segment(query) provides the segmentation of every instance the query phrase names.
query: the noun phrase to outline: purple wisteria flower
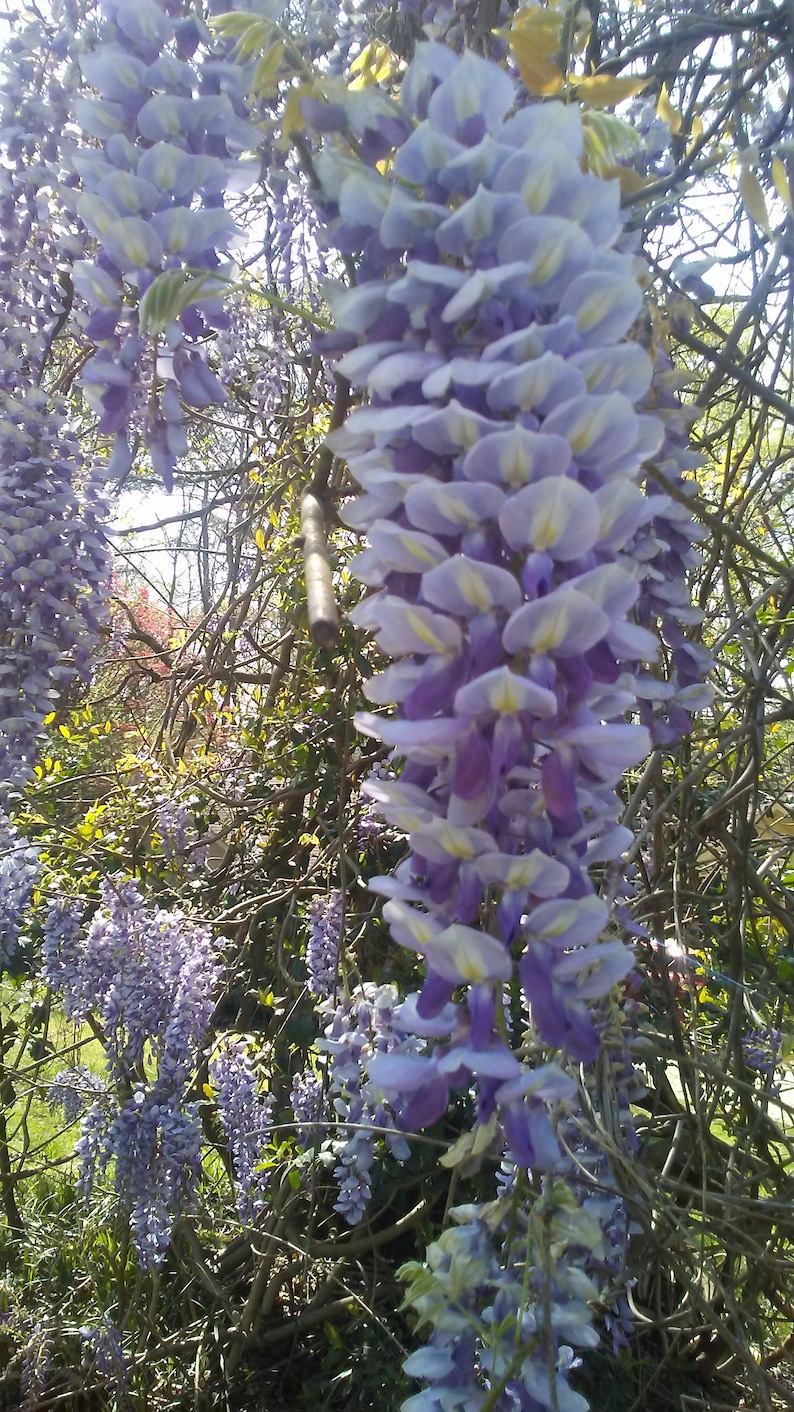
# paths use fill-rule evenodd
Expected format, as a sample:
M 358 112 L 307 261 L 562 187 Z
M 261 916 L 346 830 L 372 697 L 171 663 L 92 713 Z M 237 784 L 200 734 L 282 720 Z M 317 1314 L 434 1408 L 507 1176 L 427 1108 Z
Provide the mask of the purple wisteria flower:
M 74 98 L 73 113 L 84 134 L 101 145 L 75 148 L 71 164 L 82 188 L 74 207 L 84 227 L 97 242 L 97 259 L 75 263 L 74 286 L 86 304 L 85 333 L 98 349 L 83 371 L 85 393 L 99 417 L 99 430 L 117 437 L 111 470 L 123 475 L 130 465 L 129 427 L 139 424 L 155 470 L 169 487 L 175 465 L 187 449 L 181 407 L 206 408 L 227 400 L 223 386 L 207 364 L 204 349 L 207 338 L 228 323 L 221 303 L 230 272 L 220 258 L 240 237 L 223 195 L 232 186 L 242 189 L 257 176 L 239 157 L 259 144 L 259 133 L 247 120 L 243 71 L 209 52 L 203 60 L 195 57 L 198 47 L 208 48 L 209 34 L 202 20 L 179 21 L 156 0 L 113 0 L 103 6 L 99 25 L 93 18 L 83 37 L 78 59 L 84 82 L 93 93 Z
M 421 956 L 427 973 L 415 1010 L 424 1021 L 450 1014 L 441 1042 L 424 1055 L 383 1057 L 372 1076 L 399 1106 L 404 1126 L 422 1126 L 444 1113 L 451 1089 L 476 1086 L 479 1120 L 498 1114 L 511 1153 L 521 1166 L 556 1165 L 530 1072 L 504 1039 L 503 988 L 518 972 L 535 1033 L 545 1045 L 588 1063 L 598 1052 L 598 1005 L 633 966 L 630 950 L 606 933 L 610 910 L 597 896 L 589 869 L 619 860 L 632 838 L 619 824 L 621 777 L 648 754 L 650 732 L 630 718 L 660 646 L 652 624 L 661 609 L 665 546 L 647 531 L 679 507 L 642 489 L 643 465 L 665 442 L 664 422 L 644 409 L 654 373 L 652 360 L 630 334 L 643 306 L 641 262 L 622 250 L 618 186 L 582 171 L 583 135 L 579 108 L 553 101 L 516 110 L 517 87 L 496 64 L 429 44 L 418 48 L 391 123 L 372 117 L 399 147 L 386 175 L 325 150 L 316 162 L 330 219 L 327 240 L 359 256 L 356 287 L 330 291 L 339 371 L 370 396 L 328 440 L 364 491 L 342 514 L 370 542 L 352 569 L 372 591 L 350 615 L 394 662 L 364 687 L 373 706 L 397 706 L 397 714 L 363 713 L 358 724 L 406 762 L 398 781 L 372 780 L 366 788 L 387 821 L 407 833 L 412 855 L 393 877 L 372 884 L 389 897 L 383 912 L 396 942 Z M 678 692 L 682 710 L 700 702 Z
M 744 1063 L 747 1069 L 754 1071 L 767 1078 L 772 1076 L 781 1060 L 782 1041 L 782 1033 L 780 1029 L 763 1026 L 752 1029 L 742 1039 L 742 1048 Z
M 61 134 L 66 121 L 67 101 L 60 68 L 71 37 L 71 18 L 65 14 L 54 32 L 40 16 L 11 36 L 0 61 L 0 445 L 0 797 L 17 790 L 30 778 L 42 725 L 58 697 L 77 677 L 89 678 L 89 652 L 96 643 L 109 577 L 109 556 L 99 527 L 104 510 L 96 468 L 84 462 L 60 401 L 47 393 L 44 375 L 52 341 L 67 312 L 68 265 L 83 252 L 79 238 L 65 230 L 59 203 Z
M 315 897 L 311 904 L 309 937 L 306 948 L 307 988 L 312 995 L 322 999 L 332 995 L 336 986 L 339 955 L 342 941 L 343 899 L 341 891 L 335 890 L 326 897 Z
M 187 831 L 191 818 L 190 810 L 185 801 L 176 799 L 164 794 L 156 803 L 155 813 L 157 826 L 162 842 L 163 857 L 169 862 L 184 855 L 187 847 Z
M 104 1323 L 81 1329 L 81 1339 L 87 1351 L 93 1358 L 96 1371 L 122 1406 L 129 1387 L 129 1371 L 123 1348 L 121 1333 L 117 1326 L 105 1315 Z
M 72 1123 L 82 1116 L 87 1108 L 107 1093 L 105 1081 L 84 1065 L 76 1065 L 59 1071 L 51 1081 L 46 1094 L 47 1105 L 53 1110 L 60 1110 L 67 1122 Z
M 7 965 L 17 951 L 20 933 L 25 923 L 26 915 L 40 871 L 38 851 L 23 838 L 9 820 L 0 814 L 0 962 Z
M 265 1207 L 270 1174 L 264 1163 L 270 1133 L 273 1102 L 271 1095 L 260 1095 L 249 1045 L 244 1039 L 227 1036 L 210 1064 L 210 1075 L 217 1092 L 216 1100 L 218 1113 L 232 1160 L 239 1215 L 244 1225 L 253 1225 Z
M 373 1068 L 384 1056 L 416 1055 L 425 1042 L 408 1032 L 396 987 L 365 982 L 352 996 L 326 1001 L 319 1007 L 325 1036 L 316 1043 L 321 1055 L 326 1055 L 328 1103 L 336 1118 L 333 1132 L 323 1146 L 335 1164 L 333 1177 L 339 1186 L 339 1196 L 334 1208 L 351 1226 L 363 1219 L 371 1194 L 371 1173 L 384 1139 L 390 1154 L 402 1163 L 411 1153 L 405 1137 L 395 1128 L 394 1115 L 377 1080 L 372 1079 Z M 310 1146 L 318 1145 L 316 1126 L 307 1131 Z
M 493 1407 L 498 1412 L 539 1412 L 554 1405 L 562 1412 L 586 1412 L 587 1401 L 568 1385 L 568 1373 L 576 1362 L 572 1348 L 591 1348 L 599 1341 L 591 1326 L 588 1304 L 597 1292 L 578 1266 L 577 1251 L 600 1242 L 600 1232 L 590 1217 L 576 1206 L 563 1184 L 546 1182 L 537 1207 L 529 1216 L 509 1199 L 483 1207 L 461 1206 L 449 1212 L 454 1224 L 429 1246 L 424 1262 L 405 1265 L 399 1276 L 410 1283 L 405 1302 L 414 1308 L 421 1325 L 431 1325 L 427 1344 L 408 1358 L 404 1368 L 412 1376 L 432 1384 L 403 1403 L 404 1412 L 434 1412 L 438 1409 Z M 542 1245 L 550 1236 L 556 1256 L 550 1271 Z
M 42 978 L 60 998 L 68 1018 L 80 1022 L 91 1017 L 103 1040 L 108 1076 L 83 1119 L 76 1150 L 81 1162 L 81 1190 L 88 1197 L 98 1176 L 111 1165 L 119 1206 L 129 1219 L 134 1248 L 144 1270 L 158 1265 L 167 1251 L 174 1219 L 193 1199 L 200 1168 L 202 1135 L 197 1102 L 191 1098 L 191 1087 L 213 1011 L 213 992 L 221 972 L 210 933 L 176 912 L 148 909 L 134 882 L 117 878 L 104 885 L 102 906 L 84 933 L 75 905 L 53 904 L 44 922 Z
M 324 1087 L 322 1077 L 310 1068 L 295 1074 L 290 1095 L 290 1100 L 296 1125 L 296 1139 L 299 1146 L 305 1149 L 317 1148 L 325 1133 L 327 1123 L 324 1119 L 325 1114 Z
M 47 1381 L 51 1365 L 54 1342 L 53 1320 L 45 1315 L 42 1319 L 36 1322 L 31 1329 L 27 1343 L 23 1351 L 20 1390 L 22 1397 L 20 1412 L 36 1412 L 46 1391 Z

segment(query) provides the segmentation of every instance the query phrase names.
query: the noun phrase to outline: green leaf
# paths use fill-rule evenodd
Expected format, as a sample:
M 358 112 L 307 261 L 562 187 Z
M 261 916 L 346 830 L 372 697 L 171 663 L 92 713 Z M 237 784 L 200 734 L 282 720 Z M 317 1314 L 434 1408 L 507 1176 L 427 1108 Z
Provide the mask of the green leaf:
M 199 272 L 195 273 L 188 269 L 165 271 L 156 277 L 144 295 L 140 307 L 140 324 L 142 331 L 157 334 L 162 333 L 168 324 L 175 321 L 186 309 L 201 302 L 218 297 L 228 287 L 229 281 L 215 273 Z

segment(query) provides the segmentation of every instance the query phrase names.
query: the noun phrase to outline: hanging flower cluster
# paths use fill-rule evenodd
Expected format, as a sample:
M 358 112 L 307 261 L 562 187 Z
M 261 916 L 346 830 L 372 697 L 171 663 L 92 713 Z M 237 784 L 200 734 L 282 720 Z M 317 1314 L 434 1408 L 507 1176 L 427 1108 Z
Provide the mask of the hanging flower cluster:
M 66 8 L 55 23 L 49 23 L 40 15 L 31 16 L 28 23 L 16 25 L 0 53 L 0 337 L 0 386 L 5 391 L 41 374 L 51 331 L 64 311 L 67 298 L 69 262 L 83 252 L 79 235 L 67 227 L 58 198 L 62 173 L 61 147 L 68 118 L 68 97 L 64 82 L 64 61 L 74 36 L 73 17 Z
M 322 999 L 330 997 L 336 988 L 339 955 L 342 939 L 343 900 L 341 892 L 335 890 L 326 897 L 317 896 L 312 901 L 310 915 L 310 931 L 305 954 L 307 973 L 307 988 L 312 995 Z
M 98 244 L 97 260 L 76 262 L 73 272 L 75 287 L 91 309 L 84 331 L 98 349 L 82 371 L 86 392 L 99 417 L 99 431 L 117 435 L 112 471 L 122 474 L 130 462 L 129 429 L 142 433 L 155 470 L 169 486 L 175 464 L 187 449 L 181 407 L 206 408 L 226 400 L 223 386 L 207 365 L 202 343 L 227 322 L 220 297 L 224 289 L 220 254 L 238 238 L 234 221 L 224 206 L 224 192 L 237 182 L 245 186 L 255 175 L 238 157 L 258 144 L 259 135 L 245 118 L 242 71 L 232 63 L 210 56 L 193 61 L 200 46 L 209 42 L 208 30 L 194 14 L 177 20 L 155 0 L 107 0 L 98 26 L 86 28 L 79 60 L 84 81 L 100 96 L 74 99 L 74 116 L 85 134 L 101 145 L 76 149 L 71 162 L 83 189 L 76 202 L 77 215 Z M 149 294 L 148 320 L 157 344 L 147 344 L 139 304 Z M 163 275 L 157 300 L 151 285 Z
M 398 1161 L 405 1161 L 411 1151 L 405 1138 L 395 1129 L 394 1118 L 381 1090 L 366 1077 L 376 1056 L 400 1053 L 415 1054 L 424 1043 L 409 1031 L 395 985 L 366 982 L 351 996 L 325 1000 L 319 1007 L 324 1036 L 316 1045 L 321 1054 L 327 1057 L 327 1083 L 311 1069 L 295 1077 L 292 1100 L 299 1144 L 305 1148 L 321 1148 L 332 1163 L 340 1194 L 334 1208 L 351 1226 L 363 1219 L 371 1193 L 371 1172 L 383 1143 Z
M 44 925 L 42 978 L 61 999 L 67 1017 L 79 1022 L 91 1017 L 103 1036 L 108 1079 L 103 1091 L 84 1116 L 77 1148 L 82 1167 L 82 1190 L 88 1195 L 97 1177 L 113 1162 L 115 1187 L 121 1208 L 129 1218 L 134 1246 L 143 1269 L 156 1266 L 166 1253 L 175 1216 L 191 1201 L 199 1173 L 202 1135 L 197 1103 L 188 1096 L 213 1012 L 213 991 L 221 973 L 210 933 L 189 923 L 181 913 L 147 909 L 135 883 L 117 879 L 104 885 L 103 904 L 84 934 L 76 910 L 60 904 L 51 906 Z
M 270 1129 L 273 1098 L 259 1093 L 249 1046 L 243 1039 L 227 1037 L 211 1063 L 210 1075 L 217 1092 L 217 1110 L 232 1159 L 239 1215 L 244 1225 L 252 1225 L 265 1207 L 270 1172 L 262 1165 Z
M 103 507 L 97 484 L 86 474 L 75 438 L 40 388 L 31 385 L 5 396 L 0 427 L 0 753 L 0 793 L 20 786 L 30 775 L 42 726 L 56 699 L 78 676 L 87 682 L 90 675 L 90 651 L 97 642 L 109 577 L 109 555 L 99 526 Z
M 599 1048 L 594 1007 L 631 968 L 631 954 L 618 939 L 603 939 L 610 912 L 596 895 L 589 868 L 619 858 L 631 837 L 619 824 L 619 779 L 650 749 L 647 729 L 624 718 L 637 708 L 644 663 L 656 660 L 659 640 L 633 614 L 661 546 L 646 529 L 671 503 L 640 488 L 643 465 L 663 444 L 663 423 L 640 409 L 653 377 L 648 352 L 627 337 L 642 308 L 641 265 L 616 247 L 622 233 L 618 186 L 582 171 L 583 139 L 579 108 L 554 102 L 515 111 L 516 87 L 500 68 L 472 54 L 421 45 L 402 83 L 400 119 L 414 124 L 386 176 L 327 151 L 317 162 L 327 202 L 336 210 L 328 240 L 362 253 L 357 286 L 331 295 L 339 335 L 350 347 L 337 368 L 371 398 L 329 439 L 365 492 L 342 515 L 371 545 L 352 565 L 359 578 L 374 590 L 351 614 L 395 663 L 366 684 L 373 705 L 398 704 L 398 716 L 363 714 L 358 725 L 407 761 L 400 779 L 368 784 L 385 818 L 408 833 L 412 856 L 381 887 L 394 940 L 423 956 L 428 973 L 416 1009 L 427 1020 L 446 1014 L 449 1040 L 427 1055 L 382 1059 L 372 1075 L 399 1103 L 407 1127 L 431 1123 L 446 1110 L 450 1089 L 477 1085 L 479 1118 L 486 1122 L 498 1108 L 511 1153 L 524 1166 L 554 1161 L 539 1105 L 528 1097 L 534 1077 L 505 1041 L 501 991 L 514 972 L 513 951 L 535 1031 L 544 1043 L 588 1063 Z
M 29 777 L 43 720 L 53 710 L 53 701 L 78 675 L 87 680 L 109 573 L 109 559 L 100 528 L 103 505 L 94 473 L 84 463 L 61 406 L 41 386 L 50 344 L 64 310 L 67 284 L 63 265 L 80 252 L 80 240 L 63 230 L 53 194 L 59 179 L 59 139 L 67 102 L 56 68 L 70 33 L 67 20 L 61 34 L 42 34 L 43 23 L 37 22 L 13 37 L 3 55 L 0 81 L 0 656 L 0 794 L 19 787 Z
M 72 1123 L 82 1116 L 90 1105 L 104 1095 L 106 1088 L 104 1080 L 84 1065 L 75 1065 L 57 1072 L 49 1085 L 46 1095 L 47 1104 L 53 1111 L 60 1110 L 68 1123 Z
M 0 963 L 7 965 L 18 949 L 19 937 L 39 874 L 39 862 L 38 851 L 27 842 L 7 819 L 0 814 Z
M 599 1340 L 591 1325 L 588 1305 L 597 1292 L 579 1267 L 577 1247 L 597 1247 L 600 1237 L 592 1218 L 578 1206 L 564 1184 L 545 1178 L 542 1194 L 529 1215 L 507 1199 L 482 1206 L 461 1206 L 449 1212 L 454 1224 L 429 1246 L 424 1264 L 409 1264 L 399 1273 L 410 1283 L 405 1301 L 431 1330 L 426 1346 L 409 1356 L 404 1367 L 410 1375 L 433 1384 L 405 1401 L 402 1412 L 436 1412 L 440 1408 L 490 1408 L 533 1412 L 555 1406 L 559 1412 L 586 1412 L 588 1402 L 568 1385 L 568 1374 L 577 1361 L 573 1350 L 595 1346 Z

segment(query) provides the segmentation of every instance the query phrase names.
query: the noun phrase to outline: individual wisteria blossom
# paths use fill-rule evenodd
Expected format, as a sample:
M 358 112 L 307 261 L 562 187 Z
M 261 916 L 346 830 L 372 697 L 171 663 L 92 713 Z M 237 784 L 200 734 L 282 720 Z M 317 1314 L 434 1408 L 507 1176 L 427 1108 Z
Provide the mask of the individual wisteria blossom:
M 156 471 L 169 487 L 177 460 L 188 450 L 181 407 L 206 408 L 227 400 L 224 388 L 207 363 L 204 348 L 208 336 L 226 324 L 222 301 L 230 271 L 220 257 L 239 239 L 235 223 L 224 205 L 224 193 L 236 185 L 238 190 L 253 182 L 257 172 L 240 161 L 240 153 L 256 148 L 260 135 L 247 119 L 244 72 L 211 50 L 209 31 L 197 14 L 178 18 L 156 0 L 115 0 L 102 6 L 101 18 L 91 17 L 79 35 L 78 58 L 86 89 L 73 102 L 74 117 L 86 136 L 100 145 L 75 147 L 71 161 L 82 191 L 75 201 L 77 215 L 97 244 L 97 258 L 74 264 L 74 285 L 87 307 L 85 334 L 98 348 L 82 372 L 84 389 L 99 418 L 99 431 L 116 436 L 112 473 L 124 474 L 130 465 L 130 429 L 141 433 Z M 173 282 L 160 285 L 159 300 L 152 291 L 146 317 L 141 321 L 141 302 L 161 275 Z
M 333 1209 L 353 1226 L 363 1218 L 371 1193 L 371 1172 L 384 1137 L 387 1148 L 398 1161 L 404 1161 L 411 1151 L 405 1137 L 395 1129 L 394 1116 L 381 1091 L 368 1077 L 376 1057 L 398 1053 L 414 1055 L 423 1043 L 406 1030 L 396 986 L 365 982 L 352 996 L 326 1002 L 319 1008 L 325 1036 L 316 1043 L 321 1054 L 327 1055 L 328 1101 L 337 1119 L 326 1149 L 335 1162 L 333 1175 L 340 1192 Z
M 226 1036 L 212 1060 L 210 1074 L 216 1093 L 217 1110 L 232 1160 L 239 1215 L 245 1225 L 252 1225 L 265 1207 L 270 1174 L 265 1164 L 265 1151 L 269 1140 L 273 1102 L 271 1094 L 260 1094 L 249 1044 L 242 1038 Z
M 11 961 L 18 949 L 20 932 L 27 918 L 27 913 L 40 870 L 38 851 L 25 840 L 7 818 L 0 814 L 0 963 L 7 965 Z
M 336 988 L 339 955 L 342 941 L 343 900 L 342 893 L 335 889 L 326 897 L 318 896 L 313 899 L 310 910 L 309 936 L 306 947 L 307 988 L 311 994 L 319 998 L 328 998 Z
M 79 1023 L 90 1017 L 102 1037 L 108 1078 L 83 1118 L 76 1150 L 81 1161 L 81 1189 L 88 1198 L 98 1177 L 112 1164 L 114 1185 L 120 1209 L 129 1221 L 134 1247 L 144 1270 L 159 1265 L 168 1246 L 175 1217 L 192 1202 L 200 1168 L 202 1136 L 197 1104 L 190 1092 L 214 1008 L 213 993 L 222 970 L 209 931 L 190 922 L 182 913 L 148 908 L 134 882 L 116 878 L 104 884 L 102 905 L 84 931 L 76 907 L 66 903 L 52 905 L 43 926 L 42 978 L 60 998 L 67 1017 Z

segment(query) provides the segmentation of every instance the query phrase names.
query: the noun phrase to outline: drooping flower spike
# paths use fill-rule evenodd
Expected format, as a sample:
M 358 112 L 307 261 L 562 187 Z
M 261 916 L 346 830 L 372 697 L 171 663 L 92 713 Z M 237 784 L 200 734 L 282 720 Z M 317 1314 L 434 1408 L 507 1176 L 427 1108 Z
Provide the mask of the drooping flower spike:
M 590 868 L 619 860 L 631 837 L 620 825 L 620 780 L 651 748 L 648 729 L 630 718 L 659 649 L 647 585 L 667 547 L 648 532 L 672 511 L 669 499 L 643 490 L 643 466 L 665 442 L 664 423 L 645 409 L 655 368 L 631 330 L 643 308 L 642 264 L 623 250 L 618 187 L 582 171 L 583 127 L 577 106 L 551 102 L 514 110 L 517 88 L 496 64 L 430 44 L 421 46 L 405 77 L 389 131 L 411 128 L 385 174 L 327 148 L 316 162 L 330 219 L 328 242 L 359 257 L 356 287 L 330 291 L 339 370 L 370 398 L 329 440 L 364 492 L 341 513 L 370 542 L 352 569 L 371 590 L 351 615 L 393 662 L 364 688 L 374 707 L 397 705 L 396 714 L 362 713 L 357 723 L 406 762 L 398 781 L 373 780 L 368 790 L 387 820 L 407 833 L 412 855 L 394 877 L 373 884 L 389 897 L 384 913 L 396 942 L 423 957 L 427 975 L 415 1008 L 424 1020 L 449 1016 L 432 1053 L 376 1059 L 371 1076 L 401 1106 L 405 1125 L 430 1123 L 445 1110 L 451 1088 L 476 1086 L 481 1121 L 498 1113 L 511 1152 L 523 1166 L 554 1165 L 554 1148 L 539 1138 L 530 1072 L 508 1045 L 502 996 L 516 968 L 539 1040 L 586 1063 L 598 1052 L 598 1003 L 631 969 L 632 955 L 620 940 L 605 938 L 609 909 L 597 896 Z
M 229 323 L 223 308 L 222 254 L 237 241 L 238 231 L 224 204 L 224 192 L 236 183 L 241 190 L 255 175 L 239 154 L 256 146 L 260 135 L 245 118 L 242 70 L 212 54 L 193 62 L 199 40 L 209 41 L 208 30 L 193 17 L 179 21 L 155 0 L 108 0 L 96 36 L 78 56 L 83 80 L 94 95 L 74 99 L 74 115 L 84 134 L 102 145 L 76 148 L 71 160 L 82 189 L 75 202 L 77 216 L 97 243 L 98 259 L 77 262 L 73 271 L 75 287 L 88 308 L 84 331 L 98 349 L 82 371 L 86 393 L 99 416 L 99 430 L 117 436 L 112 471 L 122 475 L 130 464 L 130 432 L 141 435 L 157 472 L 169 488 L 176 462 L 187 450 L 181 407 L 206 408 L 227 400 L 223 386 L 207 364 L 204 347 L 208 336 Z M 175 291 L 186 293 L 183 305 L 164 303 L 165 317 L 158 321 L 154 298 L 147 322 L 141 320 L 141 302 L 160 276 L 176 278 Z

